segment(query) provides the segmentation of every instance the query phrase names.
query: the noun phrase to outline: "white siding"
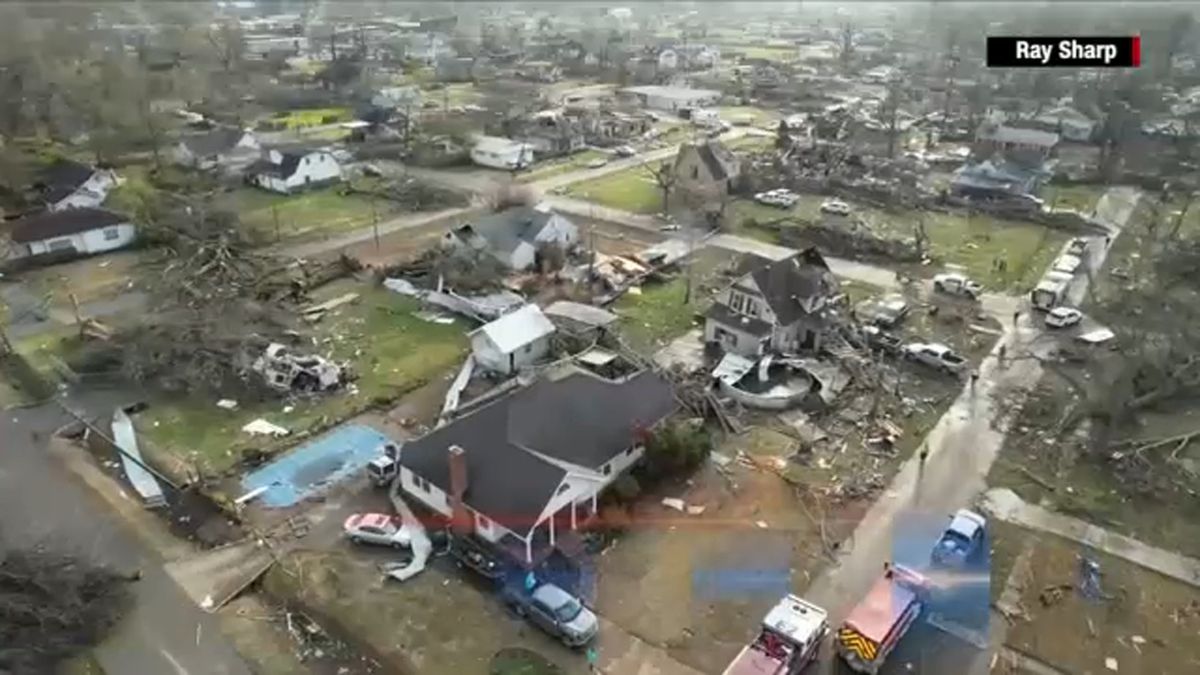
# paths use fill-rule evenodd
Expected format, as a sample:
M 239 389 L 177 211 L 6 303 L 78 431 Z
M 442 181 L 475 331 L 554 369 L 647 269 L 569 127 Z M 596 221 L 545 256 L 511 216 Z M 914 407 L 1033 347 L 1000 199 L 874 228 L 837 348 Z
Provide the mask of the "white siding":
M 539 242 L 556 242 L 568 248 L 578 242 L 578 229 L 573 223 L 555 212 L 535 238 Z
M 426 481 L 421 485 L 417 485 L 418 478 L 406 467 L 402 466 L 400 471 L 401 487 L 409 494 L 433 510 L 445 516 L 451 515 L 451 511 L 446 493 L 442 492 L 438 487 Z
M 136 237 L 136 229 L 132 224 L 122 223 L 103 228 L 98 228 L 79 233 L 28 243 L 28 254 L 33 255 L 45 253 L 63 248 L 72 249 L 82 254 L 95 254 L 122 248 L 132 243 Z
M 471 336 L 472 351 L 477 362 L 487 370 L 507 374 L 509 370 L 508 356 L 500 351 L 484 331 L 480 331 Z
M 722 348 L 726 351 L 750 357 L 758 356 L 763 353 L 763 342 L 764 338 L 756 337 L 710 318 L 706 319 L 704 335 L 705 342 L 716 342 L 721 344 Z M 722 339 L 718 339 L 718 329 L 728 336 Z
M 538 523 L 573 503 L 586 499 L 590 500 L 592 495 L 599 492 L 598 481 L 581 475 L 568 474 L 561 483 L 543 511 L 538 518 Z
M 289 190 L 301 188 L 310 183 L 319 183 L 340 180 L 342 176 L 341 167 L 330 153 L 311 153 L 302 159 L 300 165 L 292 176 L 288 177 L 286 183 Z
M 537 251 L 535 247 L 527 242 L 521 241 L 512 252 L 509 257 L 508 263 L 511 268 L 517 270 L 527 270 L 535 264 Z

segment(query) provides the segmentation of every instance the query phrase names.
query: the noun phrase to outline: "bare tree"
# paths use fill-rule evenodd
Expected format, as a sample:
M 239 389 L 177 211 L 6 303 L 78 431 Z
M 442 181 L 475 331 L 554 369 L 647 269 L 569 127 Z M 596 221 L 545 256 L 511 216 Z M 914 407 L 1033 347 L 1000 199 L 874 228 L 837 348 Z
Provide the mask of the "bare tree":
M 665 161 L 655 165 L 643 162 L 642 166 L 652 179 L 662 195 L 662 214 L 670 213 L 670 198 L 676 187 L 678 181 L 678 177 L 673 163 Z
M 898 135 L 897 129 L 899 112 L 903 97 L 903 92 L 899 78 L 894 78 L 889 82 L 887 95 L 883 104 L 883 111 L 887 124 L 887 158 L 893 158 L 895 154 L 895 146 Z

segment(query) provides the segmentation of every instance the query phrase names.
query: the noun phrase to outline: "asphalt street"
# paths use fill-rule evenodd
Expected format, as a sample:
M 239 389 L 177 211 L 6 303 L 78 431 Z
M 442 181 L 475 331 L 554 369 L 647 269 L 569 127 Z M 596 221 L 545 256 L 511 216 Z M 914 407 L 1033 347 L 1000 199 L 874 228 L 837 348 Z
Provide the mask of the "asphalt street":
M 95 654 L 108 675 L 251 675 L 249 670 L 225 638 L 215 618 L 199 609 L 163 570 L 161 557 L 141 543 L 89 488 L 81 484 L 44 449 L 48 435 L 71 419 L 53 402 L 36 408 L 7 410 L 0 417 L 0 438 L 4 439 L 0 455 L 0 546 L 11 547 L 39 544 L 80 555 L 88 559 L 126 571 L 141 570 L 142 578 L 133 585 L 136 607 Z M 103 390 L 68 397 L 69 406 L 86 414 L 97 414 L 130 400 L 119 391 Z

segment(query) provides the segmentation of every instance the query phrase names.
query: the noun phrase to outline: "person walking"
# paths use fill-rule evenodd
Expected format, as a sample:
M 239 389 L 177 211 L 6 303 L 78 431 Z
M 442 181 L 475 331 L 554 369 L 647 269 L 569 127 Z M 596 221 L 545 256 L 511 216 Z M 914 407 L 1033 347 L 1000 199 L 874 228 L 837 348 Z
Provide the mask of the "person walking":
M 1014 311 L 1013 316 L 1013 327 L 1016 328 L 1018 324 L 1021 312 L 1019 309 Z
M 978 370 L 973 370 L 970 374 L 970 391 L 973 396 L 975 394 L 976 386 L 979 376 Z
M 1007 345 L 1002 343 L 999 347 L 997 355 L 999 365 L 1002 369 L 1006 368 L 1006 361 Z

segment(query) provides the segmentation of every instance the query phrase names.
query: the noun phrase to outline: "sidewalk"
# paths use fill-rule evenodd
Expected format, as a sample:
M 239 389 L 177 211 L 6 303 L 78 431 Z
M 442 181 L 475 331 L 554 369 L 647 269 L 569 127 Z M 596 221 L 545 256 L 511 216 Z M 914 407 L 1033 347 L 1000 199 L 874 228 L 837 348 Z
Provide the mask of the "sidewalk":
M 1027 503 L 1008 488 L 989 489 L 984 496 L 983 508 L 999 519 L 1036 530 L 1051 533 L 1093 548 L 1194 586 L 1200 587 L 1200 560 L 1193 559 L 1171 551 L 1152 546 L 1126 536 L 1108 531 L 1100 527 L 1076 518 L 1054 512 L 1037 505 Z

